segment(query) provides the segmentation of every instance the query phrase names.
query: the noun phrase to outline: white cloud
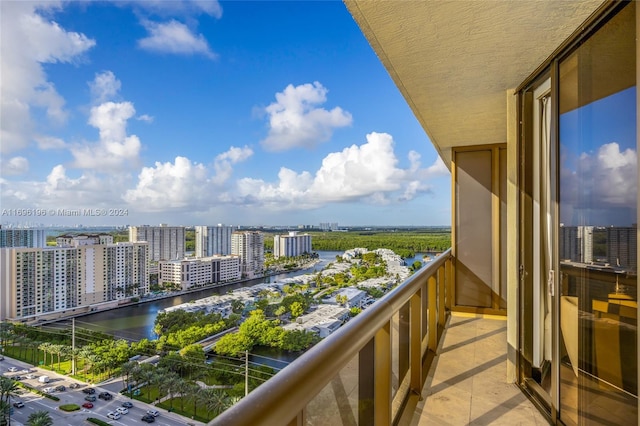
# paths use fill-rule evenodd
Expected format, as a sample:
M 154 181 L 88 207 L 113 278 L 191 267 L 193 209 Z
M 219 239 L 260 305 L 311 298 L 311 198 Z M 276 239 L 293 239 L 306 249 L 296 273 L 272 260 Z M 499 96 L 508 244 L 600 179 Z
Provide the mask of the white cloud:
M 64 108 L 64 100 L 57 92 L 54 86 L 48 79 L 42 63 L 75 62 L 80 56 L 95 45 L 95 41 L 79 33 L 66 31 L 55 22 L 45 20 L 39 12 L 51 10 L 59 6 L 58 2 L 47 1 L 39 2 L 13 2 L 0 2 L 0 36 L 4 41 L 1 45 L 0 107 L 3 119 L 0 124 L 1 152 L 8 153 L 25 148 L 31 140 L 34 124 L 31 119 L 31 107 L 43 108 L 46 112 L 47 117 L 56 122 L 65 121 L 67 114 Z
M 211 50 L 206 40 L 202 34 L 195 34 L 184 24 L 175 20 L 165 23 L 160 23 L 149 21 L 144 21 L 143 24 L 150 35 L 138 41 L 139 47 L 146 50 L 165 53 L 189 55 L 200 54 L 215 60 L 217 55 Z
M 164 163 L 156 162 L 154 167 L 144 167 L 138 177 L 138 182 L 136 188 L 127 191 L 123 197 L 126 202 L 142 211 L 159 211 L 177 209 L 183 209 L 193 211 L 197 211 L 213 201 L 209 190 L 210 182 L 208 178 L 208 171 L 204 165 L 197 163 L 193 163 L 186 157 L 176 157 L 174 163 L 168 162 Z
M 146 114 L 142 114 L 142 115 L 136 117 L 136 120 L 143 121 L 148 123 L 152 123 L 154 121 L 154 117 Z
M 277 209 L 307 209 L 320 207 L 328 203 L 343 203 L 353 201 L 361 201 L 378 204 L 408 201 L 423 193 L 431 192 L 428 180 L 443 173 L 437 161 L 433 166 L 422 170 L 419 165 L 419 156 L 415 152 L 409 153 L 410 168 L 402 169 L 398 167 L 398 160 L 394 152 L 394 142 L 391 135 L 383 133 L 371 133 L 366 136 L 367 142 L 361 146 L 353 145 L 339 152 L 331 153 L 324 158 L 320 169 L 313 175 L 306 171 L 299 173 L 284 167 L 280 169 L 277 182 L 271 183 L 262 180 L 249 178 L 241 179 L 237 182 L 236 195 L 228 194 L 238 204 L 249 204 L 260 205 Z
M 222 8 L 219 2 L 215 0 L 185 0 L 181 1 L 175 0 L 147 0 L 143 1 L 136 1 L 131 4 L 162 16 L 172 16 L 176 15 L 189 16 L 201 14 L 203 13 L 219 19 L 222 17 Z
M 18 208 L 79 209 L 103 207 L 121 207 L 117 203 L 121 196 L 121 188 L 126 185 L 126 181 L 129 177 L 124 174 L 98 175 L 90 171 L 75 177 L 68 176 L 67 171 L 63 165 L 55 165 L 44 181 L 8 181 L 0 178 L 0 185 L 3 206 L 7 208 Z
M 71 148 L 71 152 L 75 158 L 74 167 L 104 171 L 120 170 L 128 166 L 137 165 L 141 144 L 139 138 L 135 135 L 127 135 L 126 129 L 127 121 L 136 114 L 132 103 L 128 102 L 107 102 L 91 108 L 89 124 L 99 129 L 99 141 L 95 143 L 78 145 Z
M 29 169 L 29 164 L 28 160 L 24 157 L 18 156 L 19 157 L 14 157 L 8 160 L 2 159 L 0 161 L 0 174 L 6 176 L 17 175 L 21 175 L 26 173 Z
M 352 115 L 338 107 L 328 110 L 318 107 L 326 102 L 327 89 L 318 82 L 311 84 L 305 84 L 297 86 L 288 85 L 283 92 L 276 93 L 276 101 L 268 106 L 265 111 L 269 117 L 269 134 L 261 143 L 266 150 L 273 151 L 282 151 L 299 147 L 312 147 L 322 142 L 329 140 L 335 128 L 347 126 L 352 123 Z
M 62 149 L 66 148 L 66 143 L 62 139 L 50 136 L 35 136 L 34 138 L 37 144 L 39 149 L 43 150 Z
M 216 156 L 214 163 L 215 175 L 212 181 L 217 184 L 221 184 L 227 181 L 230 177 L 232 173 L 232 165 L 244 161 L 253 155 L 253 150 L 247 146 L 240 148 L 232 146 L 229 150 Z
M 111 100 L 118 94 L 121 88 L 121 82 L 117 79 L 112 71 L 106 71 L 101 73 L 96 73 L 95 79 L 91 82 L 88 83 L 93 97 L 97 103 L 102 103 L 106 101 Z
M 600 146 L 596 156 L 583 155 L 581 167 L 587 178 L 583 183 L 592 194 L 593 199 L 597 200 L 599 204 L 614 206 L 620 206 L 635 207 L 637 195 L 637 155 L 635 151 L 629 148 L 621 153 L 619 143 L 613 142 Z

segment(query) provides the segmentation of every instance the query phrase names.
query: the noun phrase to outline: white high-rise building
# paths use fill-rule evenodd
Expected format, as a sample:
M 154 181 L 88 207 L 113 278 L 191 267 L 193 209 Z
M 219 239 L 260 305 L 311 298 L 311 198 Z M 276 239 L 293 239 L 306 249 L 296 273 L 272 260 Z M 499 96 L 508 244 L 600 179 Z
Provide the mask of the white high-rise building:
M 219 224 L 216 226 L 195 226 L 195 256 L 200 258 L 218 255 L 226 255 L 231 254 L 231 236 L 238 227 L 220 224 Z
M 163 260 L 181 259 L 185 257 L 185 228 L 181 226 L 168 226 L 164 223 L 159 226 L 131 226 L 129 229 L 129 241 L 134 242 L 145 241 L 149 243 L 149 256 L 151 261 L 155 262 Z
M 37 248 L 46 247 L 46 232 L 44 229 L 26 228 L 12 228 L 6 229 L 0 227 L 0 248 L 22 247 Z
M 200 258 L 165 261 L 160 262 L 159 266 L 160 274 L 160 283 L 166 283 L 177 284 L 181 286 L 182 290 L 186 290 L 195 287 L 211 284 L 237 280 L 241 278 L 240 265 L 240 256 L 230 255 L 228 256 L 216 256 Z
M 148 244 L 144 242 L 130 243 L 82 245 L 63 247 L 29 248 L 0 248 L 0 320 L 30 320 L 38 317 L 57 318 L 88 311 L 91 305 L 122 300 L 143 295 L 149 292 L 148 263 Z
M 273 254 L 275 258 L 284 257 L 291 257 L 300 256 L 306 253 L 311 255 L 312 251 L 312 236 L 308 234 L 299 235 L 297 232 L 293 231 L 286 235 L 274 235 L 274 245 Z
M 257 231 L 240 231 L 232 233 L 232 254 L 240 256 L 242 276 L 246 278 L 253 278 L 262 276 L 264 269 L 264 234 Z
M 559 252 L 561 260 L 568 260 L 581 263 L 591 263 L 593 260 L 593 226 L 565 226 L 561 225 L 559 239 Z

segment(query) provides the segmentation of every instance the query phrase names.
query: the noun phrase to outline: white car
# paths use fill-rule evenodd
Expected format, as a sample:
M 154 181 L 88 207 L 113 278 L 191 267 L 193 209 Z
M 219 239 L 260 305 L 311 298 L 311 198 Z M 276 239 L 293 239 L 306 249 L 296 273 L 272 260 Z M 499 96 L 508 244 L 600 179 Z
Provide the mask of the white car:
M 159 416 L 161 414 L 156 410 L 150 409 L 149 411 L 148 409 L 146 413 L 155 417 Z
M 121 418 L 121 414 L 118 412 L 108 412 L 107 415 L 107 417 L 113 419 L 113 420 L 117 420 Z
M 127 408 L 123 407 L 119 407 L 115 409 L 117 410 L 116 411 L 121 414 L 124 415 L 129 413 L 129 410 Z
M 18 368 L 16 367 L 9 367 L 8 370 L 10 372 L 17 372 L 18 370 Z

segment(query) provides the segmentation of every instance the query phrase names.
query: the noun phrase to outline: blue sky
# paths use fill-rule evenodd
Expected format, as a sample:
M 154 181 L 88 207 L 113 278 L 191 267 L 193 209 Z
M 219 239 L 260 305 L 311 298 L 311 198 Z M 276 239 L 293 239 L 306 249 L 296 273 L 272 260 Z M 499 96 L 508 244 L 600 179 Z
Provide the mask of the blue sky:
M 586 225 L 605 226 L 630 226 L 637 221 L 637 194 L 638 176 L 637 172 L 636 87 L 631 87 L 565 113 L 560 116 L 560 149 L 561 157 L 560 210 L 561 222 L 568 226 Z
M 1 171 L 0 178 L 2 223 L 85 224 L 185 224 L 291 225 L 336 222 L 342 225 L 448 225 L 450 221 L 450 176 L 427 137 L 342 2 L 234 2 L 149 0 L 142 2 L 55 2 L 1 1 Z M 68 218 L 52 214 L 59 209 L 126 209 L 126 216 Z M 11 216 L 11 209 L 45 209 L 47 216 L 28 218 Z

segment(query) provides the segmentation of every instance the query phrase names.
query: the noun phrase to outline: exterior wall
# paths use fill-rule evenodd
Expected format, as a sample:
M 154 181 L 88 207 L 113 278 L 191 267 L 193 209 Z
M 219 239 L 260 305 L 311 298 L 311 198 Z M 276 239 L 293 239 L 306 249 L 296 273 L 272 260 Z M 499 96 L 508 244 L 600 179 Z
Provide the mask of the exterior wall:
M 263 275 L 264 265 L 264 234 L 256 231 L 247 231 L 243 232 L 236 232 L 232 234 L 232 254 L 240 256 L 241 273 L 243 277 L 250 278 L 258 277 Z
M 136 242 L 145 241 L 149 243 L 149 254 L 150 260 L 155 262 L 163 260 L 180 259 L 185 257 L 185 228 L 180 226 L 174 227 L 164 225 L 158 226 L 148 226 L 134 226 L 129 228 L 129 242 Z
M 219 224 L 216 226 L 195 226 L 195 257 L 207 257 L 217 255 L 227 255 L 231 254 L 231 237 L 237 228 L 233 226 Z
M 213 256 L 213 257 L 167 261 L 160 262 L 160 283 L 167 282 L 180 285 L 183 290 L 199 286 L 216 283 L 237 280 L 241 278 L 240 267 L 240 258 L 237 256 Z
M 0 248 L 23 247 L 34 247 L 39 248 L 46 247 L 46 231 L 42 229 L 0 229 Z
M 44 315 L 68 312 L 94 304 L 127 299 L 132 296 L 140 296 L 148 292 L 147 243 L 121 243 L 113 245 L 83 245 L 76 247 L 36 248 L 22 248 L 2 249 L 0 255 L 2 270 L 0 277 L 0 292 L 3 296 L 0 305 L 0 319 L 30 319 Z
M 275 258 L 284 257 L 294 257 L 303 255 L 305 253 L 312 253 L 312 238 L 309 234 L 299 235 L 296 232 L 290 232 L 289 235 L 274 235 L 274 248 L 273 253 Z

